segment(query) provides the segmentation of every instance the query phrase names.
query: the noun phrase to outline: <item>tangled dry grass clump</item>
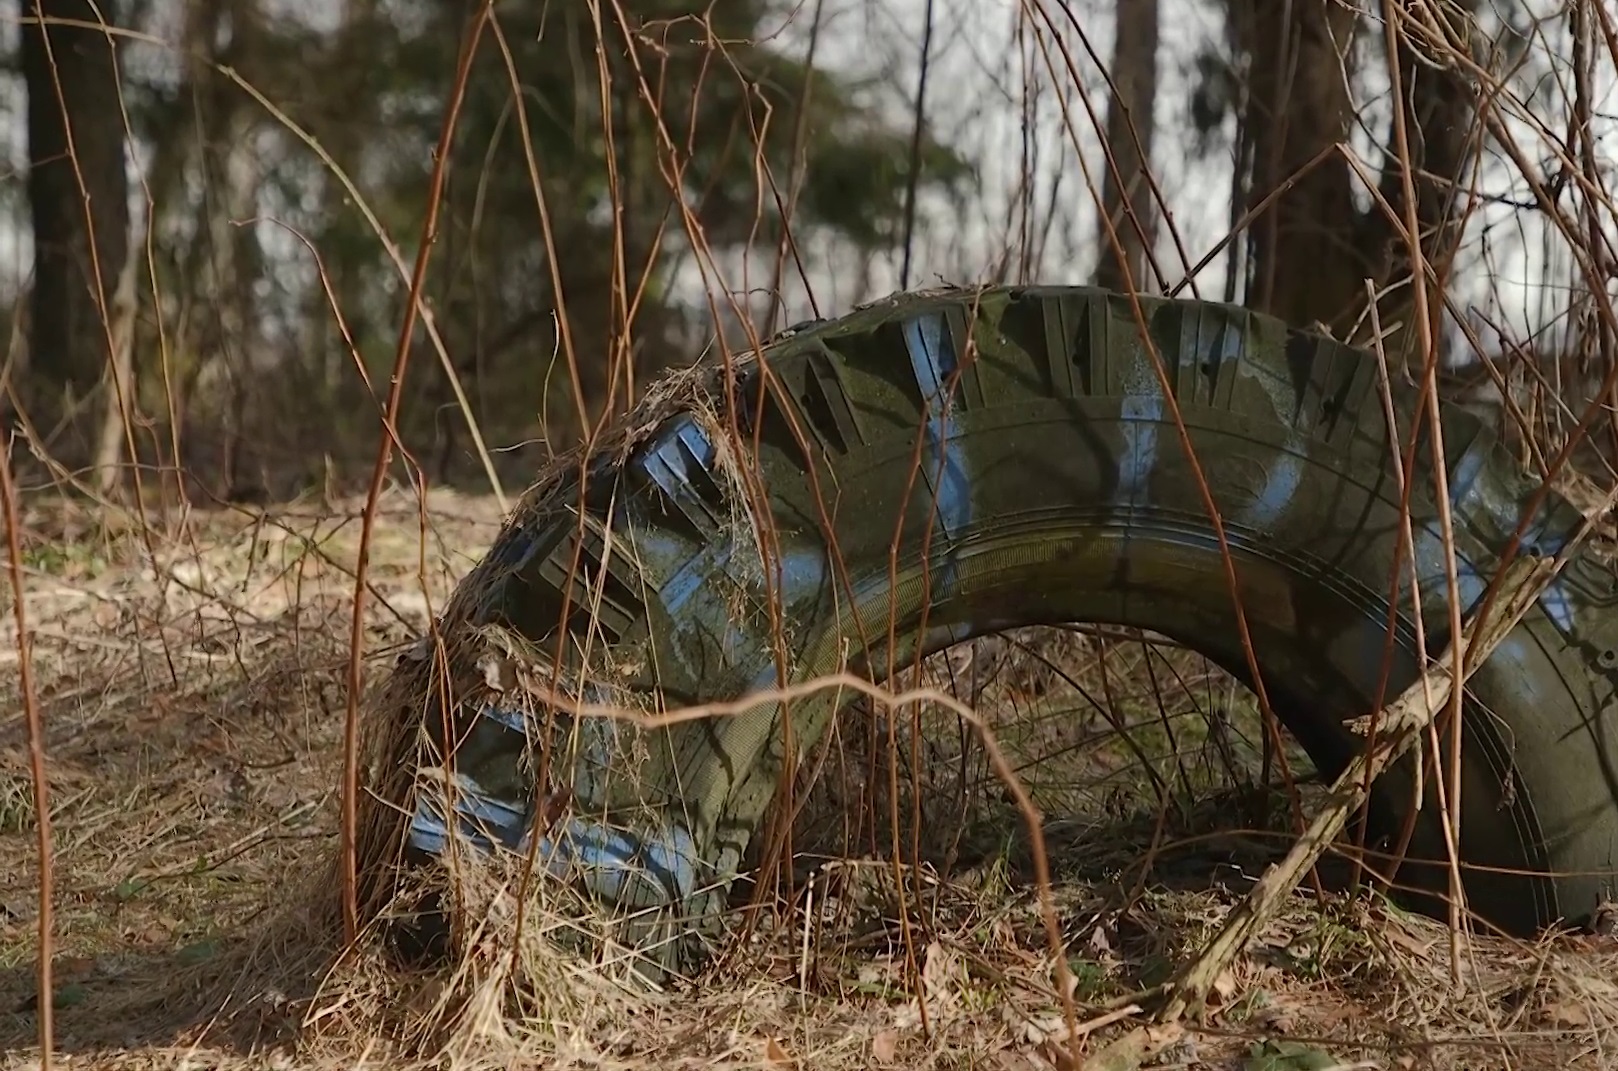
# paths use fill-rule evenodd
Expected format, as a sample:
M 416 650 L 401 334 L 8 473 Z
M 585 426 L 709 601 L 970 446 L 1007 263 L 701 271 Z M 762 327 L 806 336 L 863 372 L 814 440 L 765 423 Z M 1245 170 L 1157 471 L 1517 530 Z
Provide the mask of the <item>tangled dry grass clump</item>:
M 140 568 L 124 534 L 75 510 L 34 507 L 24 534 L 57 829 L 57 1058 L 81 1067 L 927 1067 L 1068 1068 L 1068 1028 L 1016 818 L 967 738 L 941 722 L 899 739 L 901 769 L 923 769 L 926 781 L 900 788 L 930 800 L 921 862 L 897 867 L 880 843 L 828 836 L 798 863 L 794 896 L 738 913 L 732 942 L 699 980 L 650 989 L 632 979 L 621 949 L 571 940 L 591 913 L 545 889 L 518 932 L 513 870 L 488 863 L 462 883 L 465 916 L 479 920 L 447 971 L 399 970 L 368 937 L 343 954 L 334 878 L 346 631 L 357 509 L 192 515 L 162 546 L 161 570 Z M 1214 783 L 1252 752 L 1242 733 L 1243 695 L 1206 665 L 1152 641 L 1072 630 L 996 637 L 929 662 L 925 683 L 964 689 L 1014 756 L 1042 807 L 1077 815 L 1045 831 L 1058 872 L 1054 898 L 1085 1046 L 1098 1053 L 1140 1019 L 1136 996 L 1198 950 L 1289 838 L 1245 820 L 1264 785 Z M 1614 1067 L 1618 1036 L 1618 946 L 1611 935 L 1562 936 L 1531 945 L 1483 936 L 1469 940 L 1462 982 L 1451 982 L 1444 927 L 1371 898 L 1297 893 L 1220 980 L 1206 1021 L 1156 1034 L 1148 1066 L 1283 1068 L 1320 1066 L 1435 1067 Z M 488 544 L 500 519 L 492 503 L 442 494 L 429 501 L 426 545 L 414 503 L 400 494 L 386 501 L 375 546 L 369 633 L 381 672 Z M 34 1042 L 33 864 L 7 867 L 0 890 L 0 1046 L 24 1061 Z M 22 719 L 13 694 L 0 735 L 0 842 L 12 860 L 32 857 Z M 828 816 L 885 812 L 879 786 L 830 775 L 805 812 L 805 829 L 842 828 Z M 920 938 L 916 971 L 908 969 L 901 914 Z M 850 755 L 859 755 L 859 710 L 840 732 Z

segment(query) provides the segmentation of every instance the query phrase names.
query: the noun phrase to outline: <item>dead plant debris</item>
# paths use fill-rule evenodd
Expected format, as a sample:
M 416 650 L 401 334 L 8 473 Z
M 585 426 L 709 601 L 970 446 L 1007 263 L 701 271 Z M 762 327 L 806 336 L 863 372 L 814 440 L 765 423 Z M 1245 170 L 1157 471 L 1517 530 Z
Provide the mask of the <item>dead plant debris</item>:
M 156 562 L 136 536 L 59 505 L 27 514 L 28 598 L 49 738 L 58 884 L 55 1005 L 61 1066 L 89 1068 L 566 1067 L 619 1068 L 1174 1068 L 1198 1069 L 1609 1067 L 1618 1065 L 1618 940 L 1599 933 L 1527 944 L 1474 936 L 1465 946 L 1463 985 L 1451 985 L 1444 927 L 1370 899 L 1292 894 L 1209 984 L 1204 1022 L 1152 1027 L 1139 995 L 1170 977 L 1216 933 L 1286 838 L 1244 837 L 1238 865 L 1235 831 L 1217 827 L 1231 807 L 1181 808 L 1168 824 L 1130 817 L 1105 793 L 1097 816 L 1053 823 L 1050 844 L 1063 878 L 1055 893 L 1079 1023 L 1064 1022 L 1052 954 L 1012 836 L 955 838 L 914 867 L 861 853 L 804 860 L 762 913 L 737 920 L 735 944 L 703 977 L 655 991 L 632 983 L 610 945 L 588 956 L 561 952 L 560 928 L 589 924 L 561 906 L 531 912 L 519 942 L 510 875 L 479 875 L 478 928 L 449 973 L 398 971 L 367 941 L 339 956 L 333 872 L 346 627 L 359 504 L 336 511 L 195 514 L 159 537 Z M 416 506 L 405 493 L 387 502 L 373 553 L 370 680 L 413 638 L 498 529 L 493 503 L 440 493 L 431 500 L 425 547 Z M 35 872 L 22 721 L 12 674 L 0 674 L 8 702 L 0 719 L 0 846 L 11 860 L 0 887 L 0 1046 L 24 1065 L 34 1051 Z M 1011 667 L 970 700 L 1015 715 L 1043 709 L 1058 686 L 1009 645 L 972 654 Z M 1084 639 L 1056 633 L 1018 639 L 1074 674 L 1085 671 Z M 922 814 L 929 829 L 981 823 L 994 801 Z M 1046 803 L 1087 801 L 1068 779 L 1041 773 Z M 820 802 L 871 808 L 870 788 L 845 783 Z M 1072 746 L 1041 725 L 1021 742 Z M 1129 755 L 1095 758 L 1116 778 Z M 17 661 L 15 647 L 0 647 L 0 666 Z M 1196 847 L 1175 856 L 1168 835 Z

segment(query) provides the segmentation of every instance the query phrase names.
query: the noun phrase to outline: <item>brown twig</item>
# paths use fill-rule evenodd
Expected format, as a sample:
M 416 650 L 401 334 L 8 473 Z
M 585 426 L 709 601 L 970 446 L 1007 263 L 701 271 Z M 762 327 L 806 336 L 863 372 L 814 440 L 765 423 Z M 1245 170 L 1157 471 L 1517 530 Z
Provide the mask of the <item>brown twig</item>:
M 0 507 L 5 519 L 8 562 L 18 648 L 19 681 L 29 740 L 30 765 L 39 865 L 38 917 L 39 959 L 37 964 L 39 1061 L 40 1071 L 51 1071 L 53 1023 L 52 942 L 53 918 L 51 829 L 42 722 L 34 683 L 29 631 L 27 627 L 23 584 L 20 525 L 15 486 L 11 474 L 9 442 L 0 461 Z
M 436 235 L 444 181 L 453 136 L 480 37 L 490 17 L 494 0 L 484 0 L 474 15 L 460 58 L 436 150 L 427 196 L 425 216 L 392 370 L 378 448 L 364 507 L 355 573 L 356 577 L 349 649 L 347 703 L 345 712 L 342 799 L 342 843 L 341 890 L 345 940 L 352 943 L 358 933 L 357 882 L 359 711 L 362 675 L 365 581 L 370 545 L 381 491 L 392 456 L 405 374 L 425 276 Z
M 1413 315 L 1419 352 L 1424 362 L 1422 386 L 1429 429 L 1432 438 L 1434 494 L 1443 549 L 1450 635 L 1461 635 L 1462 613 L 1446 459 L 1444 455 L 1442 415 L 1436 385 L 1438 358 L 1428 297 L 1427 262 L 1421 240 L 1421 227 L 1405 108 L 1393 108 L 1393 135 L 1403 202 L 1405 235 L 1412 268 Z M 1459 935 L 1463 924 L 1464 892 L 1459 870 L 1461 737 L 1463 729 L 1460 687 L 1450 691 L 1446 715 L 1450 731 L 1448 785 L 1440 785 L 1441 802 L 1447 811 L 1444 828 L 1450 867 L 1450 942 L 1452 983 L 1459 984 L 1461 978 Z M 1399 57 L 1400 10 L 1391 0 L 1382 0 L 1385 40 L 1393 97 L 1403 101 L 1401 64 Z

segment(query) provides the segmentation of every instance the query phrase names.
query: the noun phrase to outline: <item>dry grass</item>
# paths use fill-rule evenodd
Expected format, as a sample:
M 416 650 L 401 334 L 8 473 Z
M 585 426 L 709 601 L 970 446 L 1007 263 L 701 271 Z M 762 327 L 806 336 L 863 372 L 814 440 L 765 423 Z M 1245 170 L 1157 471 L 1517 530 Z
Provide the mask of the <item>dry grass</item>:
M 917 760 L 926 812 L 923 864 L 898 891 L 893 865 L 862 854 L 802 868 L 792 901 L 776 904 L 699 983 L 657 993 L 620 984 L 609 950 L 590 961 L 561 953 L 532 925 L 512 961 L 513 904 L 500 874 L 476 883 L 484 927 L 447 977 L 389 971 L 367 944 L 338 961 L 331 857 L 335 848 L 346 629 L 359 509 L 194 515 L 159 542 L 161 568 L 147 566 L 142 541 L 71 508 L 39 505 L 27 512 L 28 590 L 48 732 L 57 850 L 58 1046 L 70 1067 L 584 1066 L 595 1067 L 1064 1067 L 1063 1026 L 1050 957 L 1013 820 L 951 724 L 931 725 Z M 1070 970 L 1093 1048 L 1133 1023 L 1129 998 L 1195 951 L 1284 841 L 1241 831 L 1243 809 L 1207 792 L 1250 747 L 1234 728 L 1243 698 L 1193 660 L 1062 632 L 959 649 L 928 668 L 991 716 L 1043 807 L 1080 813 L 1050 830 L 1062 880 L 1056 892 Z M 1267 1043 L 1286 1037 L 1354 1066 L 1618 1068 L 1618 939 L 1568 936 L 1533 945 L 1476 938 L 1461 987 L 1450 984 L 1443 928 L 1371 900 L 1300 896 L 1220 984 L 1217 1012 L 1155 1057 L 1157 1067 L 1313 1067 Z M 497 532 L 497 511 L 486 501 L 435 495 L 425 549 L 414 504 L 401 494 L 384 511 L 371 568 L 373 682 Z M 0 881 L 0 1042 L 22 1062 L 33 1049 L 34 869 L 21 711 L 9 673 L 0 732 L 0 848 L 14 861 Z M 889 803 L 855 777 L 828 777 L 812 814 L 883 815 Z M 897 918 L 905 910 L 919 935 L 919 970 L 908 970 Z M 1130 746 L 1097 740 L 1116 718 L 1136 728 Z

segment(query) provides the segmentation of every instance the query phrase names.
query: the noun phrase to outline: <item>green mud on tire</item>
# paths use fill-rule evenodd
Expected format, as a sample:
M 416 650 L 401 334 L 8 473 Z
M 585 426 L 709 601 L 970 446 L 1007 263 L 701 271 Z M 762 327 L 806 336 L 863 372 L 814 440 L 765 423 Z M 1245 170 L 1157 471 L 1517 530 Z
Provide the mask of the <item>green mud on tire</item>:
M 847 667 L 880 678 L 895 663 L 995 629 L 1083 620 L 1165 633 L 1248 678 L 1214 530 L 1129 301 L 1093 288 L 1014 288 L 907 294 L 785 333 L 752 359 L 702 365 L 664 381 L 592 456 L 566 459 L 530 491 L 480 565 L 460 585 L 441 619 L 444 658 L 427 646 L 399 661 L 374 739 L 381 776 L 365 821 L 362 866 L 372 876 L 443 851 L 449 821 L 479 843 L 527 851 L 604 899 L 664 921 L 639 935 L 668 966 L 691 958 L 777 789 L 784 764 L 810 754 L 839 701 L 833 692 L 658 728 L 549 713 L 524 683 L 556 676 L 575 697 L 650 712 L 731 700 Z M 1371 710 L 1382 670 L 1400 514 L 1397 468 L 1372 357 L 1229 304 L 1145 299 L 1145 320 L 1226 529 L 1266 690 L 1277 713 L 1325 773 L 1337 773 L 1358 744 L 1343 723 Z M 1618 577 L 1583 553 L 1472 680 L 1465 699 L 1462 857 L 1469 908 L 1511 932 L 1586 920 L 1618 882 Z M 1474 415 L 1448 408 L 1442 429 L 1464 602 L 1475 603 L 1539 488 Z M 1425 640 L 1435 655 L 1448 641 L 1444 560 L 1424 441 L 1412 507 Z M 1442 892 L 1448 880 L 1434 791 L 1426 791 L 1400 884 Z M 1380 782 L 1371 805 L 1372 833 L 1392 845 L 1417 795 L 1410 758 Z M 1555 494 L 1543 498 L 1522 542 L 1526 553 L 1555 554 L 1582 517 Z M 1416 679 L 1416 635 L 1405 564 L 1388 697 Z M 445 766 L 443 741 L 456 740 L 454 805 L 416 771 Z M 1416 397 L 1395 397 L 1403 441 Z M 377 904 L 392 886 L 373 877 L 366 889 Z M 571 804 L 553 821 L 561 787 Z

